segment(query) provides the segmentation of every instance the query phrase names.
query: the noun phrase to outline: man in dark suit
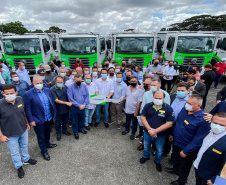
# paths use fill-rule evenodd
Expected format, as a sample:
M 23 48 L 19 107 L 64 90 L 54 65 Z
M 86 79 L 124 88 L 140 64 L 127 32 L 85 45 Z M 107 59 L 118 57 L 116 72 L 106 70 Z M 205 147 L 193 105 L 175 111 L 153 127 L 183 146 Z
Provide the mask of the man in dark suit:
M 196 80 L 196 77 L 192 76 L 191 75 L 188 79 L 188 83 L 190 84 L 190 90 L 191 94 L 197 94 L 203 97 L 205 96 L 206 90 L 206 86 L 205 84 L 201 82 Z
M 226 86 L 218 92 L 216 98 L 216 102 L 217 104 L 221 102 L 222 101 L 226 100 Z
M 211 185 L 214 183 L 216 175 L 220 175 L 221 172 L 226 163 L 226 113 L 225 113 L 220 112 L 215 114 L 212 120 L 211 127 L 211 132 L 207 135 L 203 141 L 202 147 L 199 151 L 197 158 L 194 163 L 195 170 L 196 176 L 196 185 Z
M 37 136 L 38 143 L 41 150 L 41 152 L 45 160 L 50 160 L 50 157 L 47 151 L 47 148 L 53 148 L 57 146 L 56 144 L 51 144 L 50 141 L 50 136 L 51 124 L 52 118 L 56 116 L 56 107 L 53 99 L 51 93 L 50 89 L 43 87 L 43 81 L 40 76 L 35 76 L 33 79 L 33 83 L 34 87 L 25 93 L 24 102 L 25 100 L 25 112 L 27 116 L 28 121 L 30 125 L 34 127 L 35 132 Z

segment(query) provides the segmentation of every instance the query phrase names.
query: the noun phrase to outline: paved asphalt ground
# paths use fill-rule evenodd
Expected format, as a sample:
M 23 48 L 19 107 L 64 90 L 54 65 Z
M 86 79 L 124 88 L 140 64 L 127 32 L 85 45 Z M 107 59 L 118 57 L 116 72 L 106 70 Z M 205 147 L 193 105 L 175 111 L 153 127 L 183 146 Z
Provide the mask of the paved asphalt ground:
M 112 124 L 107 130 L 102 123 L 98 128 L 92 128 L 86 135 L 80 134 L 80 139 L 76 141 L 73 135 L 71 136 L 62 135 L 61 141 L 57 141 L 54 127 L 52 127 L 51 139 L 51 143 L 55 143 L 59 146 L 53 149 L 49 149 L 49 153 L 51 157 L 51 161 L 46 161 L 42 158 L 35 134 L 33 128 L 29 131 L 29 152 L 32 158 L 34 158 L 39 162 L 34 166 L 28 165 L 24 166 L 25 176 L 22 180 L 17 177 L 17 171 L 15 169 L 11 160 L 10 154 L 5 144 L 1 143 L 0 146 L 0 185 L 15 185 L 24 184 L 28 185 L 37 184 L 45 185 L 56 184 L 77 184 L 79 185 L 84 184 L 88 185 L 92 184 L 103 185 L 113 185 L 124 184 L 133 185 L 138 184 L 147 185 L 167 185 L 172 181 L 177 179 L 176 175 L 169 174 L 164 171 L 160 173 L 156 171 L 153 156 L 146 163 L 141 165 L 139 161 L 143 153 L 142 151 L 137 151 L 138 141 L 136 140 L 131 141 L 129 137 L 130 135 L 123 136 L 121 133 L 123 129 L 119 130 Z M 226 83 L 219 84 L 218 90 L 211 89 L 208 96 L 206 112 L 210 111 L 213 106 L 215 106 L 215 100 L 216 94 Z M 194 185 L 195 183 L 194 169 L 192 169 L 188 181 L 188 185 Z M 163 168 L 167 166 L 169 155 L 163 158 L 162 164 Z M 67 129 L 72 133 L 72 128 Z

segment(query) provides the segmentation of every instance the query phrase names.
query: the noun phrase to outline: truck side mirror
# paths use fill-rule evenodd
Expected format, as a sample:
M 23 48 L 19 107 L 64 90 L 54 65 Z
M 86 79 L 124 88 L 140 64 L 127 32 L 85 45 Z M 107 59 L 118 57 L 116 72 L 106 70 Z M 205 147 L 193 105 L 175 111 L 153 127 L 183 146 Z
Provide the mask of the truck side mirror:
M 222 39 L 219 39 L 217 43 L 216 49 L 217 48 L 221 48 L 222 44 Z
M 162 47 L 164 43 L 164 41 L 158 40 L 157 43 L 157 50 L 161 55 L 162 51 Z
M 50 49 L 50 45 L 48 40 L 46 43 L 46 48 L 48 52 Z
M 107 48 L 110 49 L 111 49 L 111 40 L 107 40 L 106 45 L 107 43 Z
M 54 50 L 57 50 L 56 43 L 56 41 L 52 41 L 52 45 Z
M 103 39 L 101 42 L 101 51 L 104 51 L 105 49 L 105 41 Z

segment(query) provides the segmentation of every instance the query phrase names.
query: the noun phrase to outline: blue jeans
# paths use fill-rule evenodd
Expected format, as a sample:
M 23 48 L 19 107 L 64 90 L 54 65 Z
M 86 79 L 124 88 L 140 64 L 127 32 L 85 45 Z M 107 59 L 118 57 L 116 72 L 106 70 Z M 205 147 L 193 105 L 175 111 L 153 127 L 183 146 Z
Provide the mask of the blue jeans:
M 108 123 L 108 118 L 109 114 L 108 110 L 109 112 L 108 108 L 109 110 L 109 102 L 105 102 L 107 103 L 104 105 L 98 105 L 96 107 L 96 122 L 99 123 L 100 122 L 101 108 L 103 106 L 104 110 L 104 123 Z
M 162 160 L 164 146 L 165 142 L 165 138 L 166 138 L 165 136 L 161 137 L 154 138 L 151 136 L 145 131 L 144 132 L 144 152 L 143 157 L 145 158 L 149 158 L 150 156 L 150 151 L 151 143 L 153 142 L 156 148 L 155 161 L 156 163 L 160 163 Z
M 46 146 L 50 145 L 50 138 L 51 124 L 51 120 L 49 121 L 47 121 L 42 124 L 37 124 L 35 125 L 37 126 L 33 127 L 37 136 L 38 144 L 41 150 L 42 155 L 43 154 L 47 152 L 47 150 Z
M 126 131 L 128 131 L 129 133 L 130 129 L 130 124 L 132 120 L 132 133 L 131 134 L 135 136 L 136 130 L 137 132 L 137 128 L 138 122 L 137 117 L 134 117 L 134 114 L 126 114 L 126 126 L 125 124 Z
M 84 116 L 85 110 L 83 109 L 84 110 L 80 110 L 78 107 L 72 106 L 71 110 L 72 124 L 73 133 L 76 134 L 78 134 L 78 131 L 82 131 L 83 129 L 84 120 Z
M 92 117 L 94 113 L 95 109 L 91 109 L 85 108 L 85 119 L 84 124 L 87 128 L 88 124 L 88 123 L 92 123 Z
M 215 84 L 214 86 L 216 89 L 220 81 L 223 76 L 223 75 L 218 74 L 216 73 L 215 80 Z
M 14 137 L 9 137 L 9 139 L 6 143 L 7 146 L 9 151 L 10 151 L 12 160 L 16 169 L 17 169 L 24 165 L 23 164 L 21 161 L 21 157 L 19 151 L 20 150 L 22 156 L 22 160 L 25 162 L 29 160 L 30 158 L 30 156 L 28 152 L 28 131 L 26 130 L 22 135 Z
M 66 126 L 68 119 L 68 113 L 60 115 L 58 114 L 56 115 L 55 124 L 56 134 L 61 134 L 61 123 L 62 125 L 62 133 L 63 133 L 67 132 L 67 128 Z
M 72 122 L 71 113 L 72 105 L 69 109 L 69 119 L 68 117 L 69 122 Z

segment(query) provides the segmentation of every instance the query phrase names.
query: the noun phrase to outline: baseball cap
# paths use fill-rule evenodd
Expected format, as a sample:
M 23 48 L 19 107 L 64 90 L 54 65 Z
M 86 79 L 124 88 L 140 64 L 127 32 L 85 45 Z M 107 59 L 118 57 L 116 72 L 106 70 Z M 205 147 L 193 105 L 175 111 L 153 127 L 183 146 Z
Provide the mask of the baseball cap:
M 45 65 L 44 67 L 45 71 L 51 71 L 51 69 L 49 65 Z
M 221 61 L 226 61 L 226 58 L 222 58 Z
M 37 74 L 41 75 L 41 73 L 42 75 L 44 71 L 45 73 L 44 69 L 39 69 L 37 72 Z

